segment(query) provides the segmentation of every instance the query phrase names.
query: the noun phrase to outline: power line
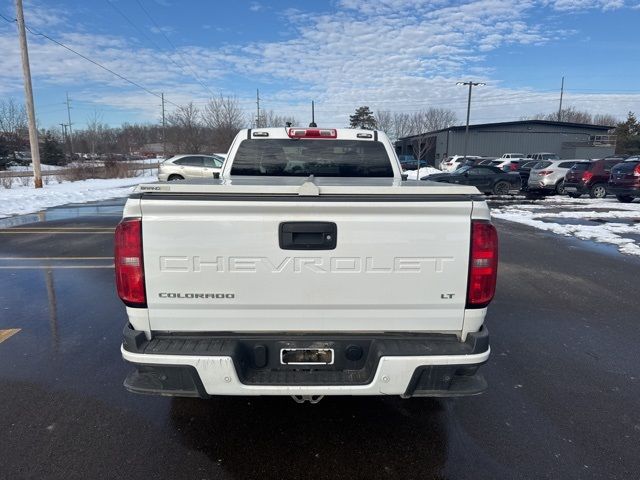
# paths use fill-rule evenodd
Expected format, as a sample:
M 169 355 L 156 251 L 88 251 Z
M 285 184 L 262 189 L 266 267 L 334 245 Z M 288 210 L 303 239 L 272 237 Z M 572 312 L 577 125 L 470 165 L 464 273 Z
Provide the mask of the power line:
M 151 16 L 147 10 L 143 5 L 140 0 L 136 0 L 136 2 L 147 17 L 151 21 L 158 31 L 175 51 L 192 73 L 194 77 L 200 84 L 204 88 L 210 93 L 212 97 L 216 96 L 214 93 L 201 79 L 188 61 L 180 52 L 167 36 L 159 25 L 155 21 Z
M 140 28 L 119 8 L 110 0 L 105 1 L 121 16 L 141 35 L 146 39 L 158 50 L 172 63 L 177 67 L 185 74 L 185 66 L 177 63 L 162 47 L 145 32 Z M 212 91 L 205 85 L 194 75 L 194 79 L 210 93 Z
M 161 99 L 161 95 L 154 92 L 134 81 L 129 79 L 94 60 L 84 55 L 83 54 L 43 33 L 36 31 L 27 25 L 24 26 L 31 34 L 42 37 L 60 46 L 104 70 L 116 76 L 122 80 L 139 88 L 146 92 Z M 1 14 L 0 15 L 3 19 L 9 23 L 14 23 L 16 20 L 11 20 Z M 180 106 L 166 99 L 165 102 L 173 105 L 176 107 Z

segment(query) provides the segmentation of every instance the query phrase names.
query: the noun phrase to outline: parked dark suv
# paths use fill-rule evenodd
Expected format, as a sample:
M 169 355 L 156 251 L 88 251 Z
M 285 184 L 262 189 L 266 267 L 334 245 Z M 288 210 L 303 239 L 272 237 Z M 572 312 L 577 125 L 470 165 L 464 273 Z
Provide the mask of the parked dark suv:
M 624 161 L 623 157 L 607 157 L 607 158 L 596 160 L 589 162 L 578 162 L 568 171 L 565 177 L 564 186 L 565 193 L 574 198 L 580 197 L 583 194 L 588 194 L 592 198 L 604 198 L 607 194 L 607 187 L 612 167 Z
M 640 196 L 640 156 L 635 156 L 627 159 L 623 162 L 619 163 L 612 168 L 607 189 L 609 193 L 614 194 L 619 201 L 625 203 L 629 203 L 635 198 Z

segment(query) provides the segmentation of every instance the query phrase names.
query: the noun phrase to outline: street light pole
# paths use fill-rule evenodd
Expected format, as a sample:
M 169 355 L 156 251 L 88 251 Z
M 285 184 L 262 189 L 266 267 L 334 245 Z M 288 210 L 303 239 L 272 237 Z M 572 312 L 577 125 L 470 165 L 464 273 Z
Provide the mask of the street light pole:
M 468 92 L 468 102 L 467 109 L 466 124 L 464 146 L 463 157 L 466 161 L 467 154 L 469 129 L 470 111 L 471 104 L 472 88 L 475 86 L 482 86 L 487 85 L 484 83 L 469 81 L 467 82 L 457 82 L 456 85 L 463 85 L 469 87 Z

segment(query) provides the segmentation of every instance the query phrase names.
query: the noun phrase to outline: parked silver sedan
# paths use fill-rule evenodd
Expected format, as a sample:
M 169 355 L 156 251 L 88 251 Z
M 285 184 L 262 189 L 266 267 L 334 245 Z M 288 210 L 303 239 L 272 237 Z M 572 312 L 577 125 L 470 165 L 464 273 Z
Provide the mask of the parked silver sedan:
M 564 194 L 564 179 L 565 175 L 574 164 L 578 162 L 584 162 L 587 160 L 579 159 L 572 159 L 570 160 L 544 160 L 537 163 L 530 171 L 528 182 L 528 190 L 533 192 L 537 191 L 542 193 L 546 191 L 550 193 L 554 192 L 558 194 Z
M 224 160 L 221 156 L 215 155 L 187 154 L 182 155 L 177 155 L 166 160 L 160 164 L 159 168 L 158 179 L 161 181 L 171 181 L 198 178 L 215 178 L 220 172 Z

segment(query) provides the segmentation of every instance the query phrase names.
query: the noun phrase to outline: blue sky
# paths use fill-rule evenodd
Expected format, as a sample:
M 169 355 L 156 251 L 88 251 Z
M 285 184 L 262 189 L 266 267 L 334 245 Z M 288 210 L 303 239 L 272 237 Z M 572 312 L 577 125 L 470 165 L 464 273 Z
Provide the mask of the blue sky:
M 530 114 L 557 110 L 560 80 L 565 75 L 565 105 L 622 118 L 630 110 L 640 113 L 640 54 L 636 31 L 640 20 L 640 0 L 488 0 L 457 2 L 442 0 L 337 0 L 324 2 L 164 0 L 98 0 L 45 2 L 41 0 L 25 1 L 25 18 L 31 27 L 58 40 L 157 94 L 164 91 L 168 109 L 192 101 L 201 108 L 212 94 L 236 95 L 250 122 L 255 106 L 255 89 L 261 89 L 262 107 L 282 115 L 292 115 L 306 124 L 310 101 L 315 99 L 318 124 L 344 127 L 356 106 L 367 104 L 375 111 L 411 112 L 431 106 L 451 108 L 461 120 L 465 117 L 466 91 L 454 83 L 471 78 L 488 84 L 475 90 L 471 123 L 514 120 Z M 112 126 L 127 122 L 157 122 L 160 117 L 160 99 L 119 79 L 41 37 L 29 35 L 31 62 L 39 126 L 49 127 L 66 121 L 65 94 L 70 93 L 73 122 L 80 129 L 95 115 Z M 0 98 L 22 99 L 22 81 L 15 25 L 0 21 Z M 14 19 L 14 1 L 0 0 L 0 13 Z

